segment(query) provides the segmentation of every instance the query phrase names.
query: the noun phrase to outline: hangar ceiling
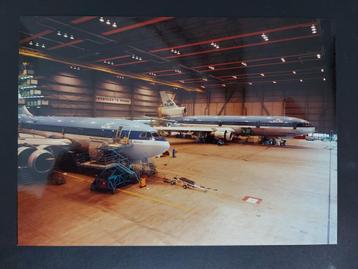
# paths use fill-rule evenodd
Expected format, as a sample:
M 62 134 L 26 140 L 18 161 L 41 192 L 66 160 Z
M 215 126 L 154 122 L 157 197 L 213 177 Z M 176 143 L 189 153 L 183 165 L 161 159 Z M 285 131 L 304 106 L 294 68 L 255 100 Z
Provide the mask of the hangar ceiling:
M 326 39 L 330 32 L 329 25 L 323 21 L 311 19 L 245 18 L 185 18 L 163 17 L 119 17 L 95 16 L 69 17 L 34 16 L 21 18 L 20 35 L 20 47 L 53 59 L 62 59 L 66 63 L 99 67 L 126 75 L 132 74 L 138 79 L 162 82 L 188 90 L 204 91 L 208 89 L 239 85 L 247 87 L 264 84 L 296 83 L 304 85 L 306 81 L 314 81 L 323 85 L 329 78 L 326 74 L 332 67 L 332 47 Z

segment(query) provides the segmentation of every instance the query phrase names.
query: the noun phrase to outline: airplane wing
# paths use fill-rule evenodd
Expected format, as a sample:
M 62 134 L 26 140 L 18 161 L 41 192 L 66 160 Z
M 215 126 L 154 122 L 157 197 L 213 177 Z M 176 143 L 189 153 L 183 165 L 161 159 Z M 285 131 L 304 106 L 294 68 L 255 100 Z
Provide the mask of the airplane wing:
M 155 129 L 159 131 L 164 131 L 183 132 L 212 132 L 216 130 L 214 128 L 197 126 L 165 126 L 167 127 L 161 126 L 156 126 Z
M 18 141 L 18 145 L 28 145 L 36 147 L 41 146 L 65 146 L 63 147 L 69 146 L 73 143 L 72 141 L 68 139 L 54 138 L 47 138 L 42 136 L 36 135 L 30 135 L 22 133 L 19 133 Z

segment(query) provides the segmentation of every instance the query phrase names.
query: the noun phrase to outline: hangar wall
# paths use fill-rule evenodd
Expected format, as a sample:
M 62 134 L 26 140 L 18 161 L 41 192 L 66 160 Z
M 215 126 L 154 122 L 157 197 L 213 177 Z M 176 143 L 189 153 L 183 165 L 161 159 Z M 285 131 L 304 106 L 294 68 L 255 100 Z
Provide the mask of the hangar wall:
M 49 106 L 43 106 L 39 109 L 34 108 L 34 113 L 38 115 L 76 116 L 101 117 L 126 117 L 144 115 L 157 115 L 157 109 L 161 102 L 158 88 L 151 88 L 143 83 L 132 81 L 134 80 L 121 79 L 105 73 L 91 70 L 74 70 L 69 67 L 70 66 L 42 61 L 33 62 L 33 68 L 39 83 L 38 87 L 49 102 Z M 120 104 L 102 103 L 96 102 L 95 96 L 117 97 L 131 100 L 131 104 Z

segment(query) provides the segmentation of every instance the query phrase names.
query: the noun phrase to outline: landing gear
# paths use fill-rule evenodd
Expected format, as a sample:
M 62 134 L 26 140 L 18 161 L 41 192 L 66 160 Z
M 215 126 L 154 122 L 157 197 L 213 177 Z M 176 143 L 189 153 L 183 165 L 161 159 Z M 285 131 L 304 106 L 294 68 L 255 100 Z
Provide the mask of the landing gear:
M 286 146 L 286 140 L 282 139 L 281 141 L 280 139 L 280 146 Z
M 271 138 L 263 137 L 262 142 L 263 145 L 276 145 L 277 143 L 276 139 L 275 138 Z

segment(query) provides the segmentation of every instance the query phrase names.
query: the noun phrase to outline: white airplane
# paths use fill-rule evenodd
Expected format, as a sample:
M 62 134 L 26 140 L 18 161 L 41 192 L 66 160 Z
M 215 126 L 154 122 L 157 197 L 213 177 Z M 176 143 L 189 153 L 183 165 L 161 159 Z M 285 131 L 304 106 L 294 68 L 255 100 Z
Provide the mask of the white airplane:
M 19 105 L 18 122 L 19 135 L 18 144 L 18 167 L 28 167 L 38 174 L 47 174 L 53 167 L 56 159 L 57 153 L 76 149 L 87 152 L 92 156 L 98 153 L 97 151 L 99 147 L 107 146 L 119 152 L 133 162 L 141 161 L 160 154 L 168 150 L 170 146 L 166 139 L 160 136 L 154 128 L 142 123 L 128 120 L 113 118 L 68 117 L 48 116 L 33 116 L 22 103 Z
M 269 144 L 277 144 L 276 138 L 280 140 L 280 145 L 285 145 L 286 141 L 282 138 L 287 138 L 314 133 L 315 129 L 308 121 L 299 118 L 283 116 L 206 116 L 183 116 L 184 112 L 179 116 L 172 117 L 178 111 L 184 111 L 182 108 L 177 106 L 167 93 L 161 91 L 163 106 L 167 105 L 166 115 L 176 122 L 170 126 L 159 126 L 155 127 L 158 131 L 189 133 L 194 133 L 200 139 L 205 141 L 213 139 L 220 142 L 225 141 L 230 141 L 236 136 L 258 136 L 263 137 L 263 141 Z M 174 109 L 175 113 L 170 112 L 170 109 Z
M 179 117 L 183 116 L 186 112 L 186 108 L 184 107 L 178 107 L 173 100 L 173 98 L 169 96 L 168 92 L 160 91 L 160 95 L 162 100 L 162 106 L 160 106 L 158 110 L 160 118 L 161 117 Z

